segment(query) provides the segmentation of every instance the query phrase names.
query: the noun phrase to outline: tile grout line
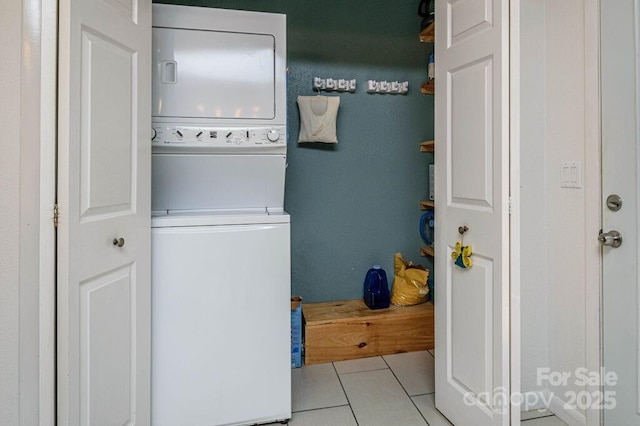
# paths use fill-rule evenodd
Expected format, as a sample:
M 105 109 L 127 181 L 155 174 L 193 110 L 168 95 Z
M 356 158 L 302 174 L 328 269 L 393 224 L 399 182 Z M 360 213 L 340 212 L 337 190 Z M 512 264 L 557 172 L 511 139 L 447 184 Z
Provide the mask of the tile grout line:
M 417 406 L 414 400 L 410 395 L 409 398 L 411 402 L 414 406 L 418 412 L 424 420 L 427 426 L 431 426 L 422 412 Z
M 417 394 L 410 396 L 413 397 L 422 396 L 431 395 L 435 395 L 435 391 L 431 392 L 429 392 Z
M 430 426 L 428 421 L 426 419 L 421 410 L 418 408 L 413 399 L 408 393 L 404 386 L 398 378 L 393 370 L 387 362 L 383 355 L 382 359 L 385 363 L 390 368 L 388 368 L 409 399 L 418 412 L 425 422 L 427 426 Z
M 446 421 L 453 426 L 454 426 L 452 422 L 438 410 L 435 406 L 435 388 L 434 386 L 434 391 L 429 393 L 423 394 L 424 395 L 434 395 L 434 408 L 435 412 L 439 413 L 445 420 Z M 430 350 L 427 350 L 427 351 L 434 361 L 434 378 L 435 380 L 435 345 L 434 348 Z M 431 351 L 434 351 L 434 353 L 431 353 Z
M 349 404 L 342 404 L 340 405 L 333 405 L 325 407 L 320 407 L 307 409 L 295 411 L 292 411 L 292 414 L 301 413 L 303 413 L 317 411 L 329 409 L 343 407 L 349 406 Z
M 383 368 L 378 368 L 366 370 L 358 371 L 342 372 L 344 373 L 337 372 L 337 368 L 336 371 L 339 376 L 340 375 L 347 375 L 360 373 L 364 373 L 376 371 L 381 371 L 389 369 L 390 368 L 387 367 Z
M 341 388 L 342 389 L 346 399 L 347 399 L 349 408 L 356 423 L 356 426 L 359 426 L 359 423 L 352 406 L 348 395 L 345 390 L 339 373 L 338 373 L 334 363 L 332 362 L 331 364 L 338 378 Z
M 556 415 L 554 414 L 548 414 L 550 415 L 545 415 L 540 417 L 536 417 L 524 420 L 521 420 L 521 423 L 530 422 L 528 421 L 533 421 L 546 418 L 552 417 L 556 417 Z
M 387 364 L 388 368 L 389 369 L 396 380 L 400 385 L 404 391 L 407 396 L 411 399 L 411 395 L 409 395 L 409 394 L 402 383 L 398 378 L 393 370 L 384 358 L 383 356 L 383 361 Z

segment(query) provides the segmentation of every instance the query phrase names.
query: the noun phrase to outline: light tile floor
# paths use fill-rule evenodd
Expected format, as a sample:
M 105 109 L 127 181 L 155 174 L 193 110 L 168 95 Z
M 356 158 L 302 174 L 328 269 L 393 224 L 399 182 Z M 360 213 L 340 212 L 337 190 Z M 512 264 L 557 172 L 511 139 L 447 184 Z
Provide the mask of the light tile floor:
M 307 366 L 297 369 L 292 369 L 292 407 L 293 415 L 289 424 L 295 426 L 383 426 L 396 425 L 411 426 L 415 425 L 444 426 L 452 426 L 449 421 L 434 407 L 434 356 L 432 351 L 414 352 Z M 566 424 L 547 411 L 523 413 L 523 426 L 562 426 Z

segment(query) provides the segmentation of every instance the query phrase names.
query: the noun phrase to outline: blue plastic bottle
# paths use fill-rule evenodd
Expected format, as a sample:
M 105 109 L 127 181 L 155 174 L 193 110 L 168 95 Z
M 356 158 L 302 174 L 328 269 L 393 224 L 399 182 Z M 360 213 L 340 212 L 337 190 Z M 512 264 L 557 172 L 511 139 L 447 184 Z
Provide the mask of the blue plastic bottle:
M 390 299 L 387 279 L 385 271 L 381 267 L 380 265 L 374 265 L 367 273 L 364 282 L 364 303 L 371 309 L 379 309 L 388 308 Z

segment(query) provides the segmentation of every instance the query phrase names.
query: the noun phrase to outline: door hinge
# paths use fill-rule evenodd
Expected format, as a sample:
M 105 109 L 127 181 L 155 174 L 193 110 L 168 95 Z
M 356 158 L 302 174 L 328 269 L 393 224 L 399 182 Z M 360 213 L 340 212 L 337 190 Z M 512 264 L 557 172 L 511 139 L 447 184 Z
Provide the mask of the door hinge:
M 512 198 L 513 197 L 509 196 L 508 203 L 508 214 L 511 215 L 512 213 Z
M 54 228 L 56 228 L 58 227 L 59 219 L 59 208 L 58 204 L 54 204 L 53 213 L 53 222 Z

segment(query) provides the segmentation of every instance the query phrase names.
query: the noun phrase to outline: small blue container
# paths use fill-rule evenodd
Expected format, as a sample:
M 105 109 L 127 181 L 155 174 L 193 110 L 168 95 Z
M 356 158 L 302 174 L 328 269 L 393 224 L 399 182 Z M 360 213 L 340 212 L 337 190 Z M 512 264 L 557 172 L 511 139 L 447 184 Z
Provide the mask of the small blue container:
M 390 299 L 388 284 L 386 274 L 380 265 L 374 265 L 367 273 L 364 282 L 364 294 L 363 298 L 366 305 L 371 309 L 379 309 L 388 308 Z

